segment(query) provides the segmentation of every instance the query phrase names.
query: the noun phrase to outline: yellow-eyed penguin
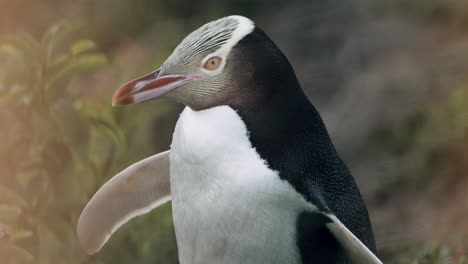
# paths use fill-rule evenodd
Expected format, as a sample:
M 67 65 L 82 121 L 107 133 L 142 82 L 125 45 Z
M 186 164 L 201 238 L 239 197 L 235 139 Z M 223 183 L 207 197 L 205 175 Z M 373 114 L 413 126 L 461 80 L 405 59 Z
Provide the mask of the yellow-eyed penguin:
M 180 116 L 175 129 L 171 149 L 134 164 L 114 177 L 95 194 L 84 210 L 78 222 L 78 237 L 83 248 L 90 254 L 98 251 L 106 242 L 114 231 L 134 217 L 145 213 L 172 199 L 173 216 L 180 263 L 315 263 L 382 263 L 375 255 L 376 249 L 372 230 L 367 211 L 352 175 L 337 154 L 319 114 L 304 94 L 288 60 L 267 35 L 249 19 L 241 16 L 230 16 L 206 24 L 186 37 L 158 70 L 123 85 L 114 95 L 113 105 L 121 105 L 137 103 L 158 98 L 171 98 L 187 106 Z

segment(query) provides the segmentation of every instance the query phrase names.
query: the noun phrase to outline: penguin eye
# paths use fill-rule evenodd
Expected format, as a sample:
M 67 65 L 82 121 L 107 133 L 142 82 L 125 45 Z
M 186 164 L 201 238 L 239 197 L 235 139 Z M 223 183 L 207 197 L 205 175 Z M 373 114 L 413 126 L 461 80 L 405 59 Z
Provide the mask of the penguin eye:
M 208 59 L 205 63 L 203 67 L 207 70 L 213 71 L 219 68 L 221 64 L 223 58 L 216 56 Z

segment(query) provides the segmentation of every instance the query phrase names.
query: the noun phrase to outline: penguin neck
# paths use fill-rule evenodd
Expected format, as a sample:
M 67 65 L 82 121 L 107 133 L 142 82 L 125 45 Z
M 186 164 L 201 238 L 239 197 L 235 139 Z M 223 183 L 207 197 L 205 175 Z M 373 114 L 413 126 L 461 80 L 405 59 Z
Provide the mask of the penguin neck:
M 264 88 L 262 95 L 255 99 L 254 102 L 247 105 L 237 106 L 233 106 L 246 124 L 252 144 L 263 158 L 267 160 L 271 168 L 280 171 L 292 161 L 300 167 L 307 163 L 314 162 L 318 167 L 329 166 L 335 166 L 342 162 L 335 162 L 339 159 L 323 122 L 318 112 L 304 94 L 296 78 L 283 82 L 277 82 L 274 87 Z M 307 152 L 307 156 L 301 154 Z M 333 163 L 328 165 L 323 163 Z

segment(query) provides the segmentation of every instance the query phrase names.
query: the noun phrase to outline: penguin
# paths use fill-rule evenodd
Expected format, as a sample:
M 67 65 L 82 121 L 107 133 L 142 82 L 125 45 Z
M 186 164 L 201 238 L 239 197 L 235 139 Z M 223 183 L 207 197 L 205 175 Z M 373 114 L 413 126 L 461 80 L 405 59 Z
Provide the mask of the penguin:
M 305 95 L 289 61 L 264 31 L 251 20 L 242 16 L 229 16 L 208 23 L 188 35 L 176 48 L 159 69 L 125 84 L 114 93 L 113 105 L 118 106 L 138 103 L 159 98 L 169 98 L 186 105 L 177 122 L 170 149 L 134 164 L 112 178 L 98 190 L 83 210 L 77 225 L 78 238 L 83 249 L 90 254 L 96 253 L 116 230 L 132 218 L 146 213 L 168 201 L 172 201 L 173 219 L 180 263 L 316 263 L 382 263 L 377 257 L 373 232 L 366 207 L 352 175 L 337 153 L 319 113 Z

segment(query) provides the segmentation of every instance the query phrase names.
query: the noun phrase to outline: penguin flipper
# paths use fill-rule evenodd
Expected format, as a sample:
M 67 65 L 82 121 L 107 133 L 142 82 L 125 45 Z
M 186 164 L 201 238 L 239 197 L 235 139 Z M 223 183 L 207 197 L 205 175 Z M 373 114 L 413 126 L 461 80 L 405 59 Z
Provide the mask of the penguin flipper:
M 334 215 L 328 215 L 331 222 L 326 223 L 327 229 L 333 234 L 336 239 L 344 249 L 347 255 L 352 263 L 367 264 L 382 264 L 382 263 L 373 252 L 366 247 L 345 225 Z
M 127 168 L 113 177 L 99 189 L 85 207 L 79 218 L 77 226 L 77 234 L 82 248 L 89 254 L 93 254 L 99 251 L 113 233 L 124 224 L 136 216 L 144 214 L 163 204 L 171 199 L 170 186 L 170 178 L 169 169 L 170 161 L 169 156 L 170 152 L 169 150 L 147 158 L 132 165 Z

